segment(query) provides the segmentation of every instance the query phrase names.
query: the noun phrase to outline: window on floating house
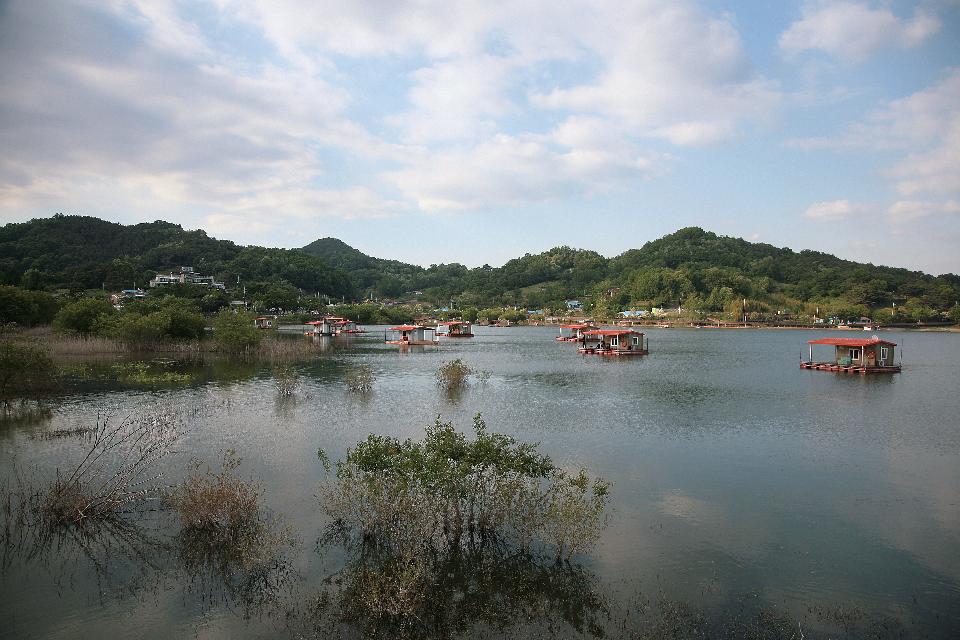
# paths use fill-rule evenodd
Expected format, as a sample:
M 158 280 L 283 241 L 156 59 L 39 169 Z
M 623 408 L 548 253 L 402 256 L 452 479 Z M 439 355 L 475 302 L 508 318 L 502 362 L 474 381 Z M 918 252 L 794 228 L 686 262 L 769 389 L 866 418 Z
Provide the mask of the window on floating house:
M 887 347 L 885 346 L 881 346 L 880 349 L 880 360 L 885 363 L 888 359 L 889 352 Z
M 631 340 L 632 345 L 639 345 L 639 336 L 633 336 L 632 335 Z
M 619 346 L 619 337 L 615 335 L 610 337 L 611 338 L 610 342 L 611 346 Z
M 861 348 L 851 348 L 849 351 L 849 358 L 853 361 L 857 361 L 861 359 Z

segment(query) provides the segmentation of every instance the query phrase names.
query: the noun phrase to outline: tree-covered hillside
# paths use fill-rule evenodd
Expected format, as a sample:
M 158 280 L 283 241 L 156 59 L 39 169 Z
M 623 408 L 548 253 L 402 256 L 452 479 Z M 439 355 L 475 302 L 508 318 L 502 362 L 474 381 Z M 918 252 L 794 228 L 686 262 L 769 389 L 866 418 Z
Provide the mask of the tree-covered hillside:
M 84 216 L 58 216 L 5 225 L 0 230 L 0 284 L 16 285 L 33 290 L 61 288 L 75 290 L 102 288 L 110 290 L 143 286 L 157 273 L 191 265 L 197 272 L 212 275 L 229 284 L 236 284 L 239 278 L 243 285 L 254 291 L 283 287 L 337 297 L 353 295 L 353 285 L 346 273 L 303 251 L 256 247 L 243 247 L 228 241 L 213 239 L 201 230 L 189 231 L 176 224 L 160 221 L 127 226 Z
M 413 298 L 440 306 L 473 307 L 514 307 L 555 312 L 566 309 L 565 300 L 580 299 L 588 312 L 609 317 L 620 311 L 679 306 L 704 316 L 740 317 L 744 314 L 857 317 L 870 314 L 883 321 L 932 320 L 957 311 L 960 277 L 953 274 L 934 276 L 904 269 L 855 263 L 822 253 L 789 249 L 722 236 L 696 228 L 686 228 L 610 259 L 592 251 L 560 247 L 535 255 L 526 254 L 499 267 L 484 266 L 471 269 L 456 263 L 425 267 L 371 257 L 334 238 L 324 238 L 297 250 L 244 247 L 163 221 L 126 226 L 89 217 L 59 216 L 0 227 L 0 283 L 35 290 L 106 288 L 112 290 L 145 284 L 154 274 L 187 264 L 236 288 L 238 277 L 249 297 L 262 308 L 291 308 L 305 295 L 318 294 L 340 299 Z M 213 307 L 223 301 L 211 300 L 204 304 Z

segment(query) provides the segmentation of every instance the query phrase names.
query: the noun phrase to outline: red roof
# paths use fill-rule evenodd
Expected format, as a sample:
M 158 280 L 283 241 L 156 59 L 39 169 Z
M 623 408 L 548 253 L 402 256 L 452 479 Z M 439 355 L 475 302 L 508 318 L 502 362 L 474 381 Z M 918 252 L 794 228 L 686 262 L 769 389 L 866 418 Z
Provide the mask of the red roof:
M 876 336 L 868 338 L 825 338 L 807 341 L 810 344 L 818 344 L 838 346 L 857 347 L 861 347 L 880 344 L 884 345 L 897 346 L 894 342 L 883 340 Z
M 324 324 L 324 321 L 309 321 L 304 323 L 304 324 L 311 325 L 320 325 Z
M 560 329 L 581 329 L 590 327 L 593 325 L 585 324 L 571 324 L 569 325 L 560 325 Z
M 617 336 L 629 334 L 644 335 L 640 332 L 628 329 L 605 329 L 603 330 L 597 330 L 582 332 L 587 336 Z
M 471 324 L 470 323 L 463 321 L 448 321 L 446 322 L 442 322 L 438 324 L 441 326 L 455 326 L 467 324 Z
M 400 325 L 402 326 L 393 327 L 388 330 L 393 331 L 411 331 L 416 329 L 425 328 L 420 326 L 410 325 Z

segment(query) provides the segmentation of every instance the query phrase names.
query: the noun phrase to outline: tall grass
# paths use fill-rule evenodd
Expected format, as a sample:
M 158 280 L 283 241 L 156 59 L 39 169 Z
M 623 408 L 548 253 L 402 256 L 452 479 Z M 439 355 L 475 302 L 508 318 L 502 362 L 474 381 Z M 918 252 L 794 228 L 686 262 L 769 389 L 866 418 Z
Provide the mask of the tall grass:
M 164 340 L 130 343 L 111 337 L 92 335 L 63 334 L 55 332 L 49 327 L 36 327 L 19 333 L 15 339 L 19 341 L 41 341 L 52 356 L 84 356 L 147 353 L 212 354 L 224 352 L 213 339 L 179 341 L 175 340 Z M 288 339 L 270 333 L 265 335 L 258 345 L 252 346 L 235 355 L 240 357 L 271 362 L 276 361 L 289 361 L 309 358 L 317 353 L 316 347 L 306 340 Z

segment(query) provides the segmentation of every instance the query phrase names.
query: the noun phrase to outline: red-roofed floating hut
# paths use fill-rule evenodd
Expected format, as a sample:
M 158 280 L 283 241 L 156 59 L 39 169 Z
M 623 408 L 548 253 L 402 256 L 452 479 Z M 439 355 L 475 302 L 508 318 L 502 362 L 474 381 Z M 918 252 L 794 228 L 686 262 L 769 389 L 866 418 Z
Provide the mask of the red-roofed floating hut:
M 555 340 L 562 342 L 580 342 L 583 337 L 583 331 L 588 330 L 597 329 L 594 325 L 587 323 L 582 323 L 578 324 L 559 325 L 560 332 L 559 336 L 555 337 Z
M 471 322 L 460 320 L 454 321 L 440 322 L 437 328 L 437 336 L 442 337 L 456 338 L 463 337 L 473 337 Z
M 354 321 L 345 318 L 337 317 L 329 317 L 328 319 L 334 328 L 334 332 L 338 335 L 343 334 L 354 334 L 363 333 L 364 331 L 358 327 Z
M 578 348 L 579 352 L 583 353 L 612 356 L 642 355 L 648 355 L 648 343 L 644 345 L 644 334 L 630 329 L 592 329 L 583 331 L 581 339 L 582 346 Z
M 403 346 L 422 345 L 433 345 L 437 343 L 435 336 L 435 328 L 421 325 L 402 325 L 388 329 L 395 335 L 389 338 L 385 335 L 385 343 Z M 429 340 L 426 336 L 426 332 L 434 332 L 434 338 Z
M 306 330 L 304 335 L 311 336 L 330 336 L 334 335 L 334 329 L 332 324 L 326 319 L 322 320 L 305 322 L 305 325 L 313 328 Z
M 875 335 L 869 338 L 825 338 L 808 341 L 809 359 L 800 363 L 800 368 L 839 372 L 864 374 L 873 373 L 896 373 L 901 371 L 901 365 L 894 362 L 894 351 L 896 343 L 881 339 Z M 835 359 L 831 361 L 813 361 L 813 345 L 829 345 L 835 347 Z

